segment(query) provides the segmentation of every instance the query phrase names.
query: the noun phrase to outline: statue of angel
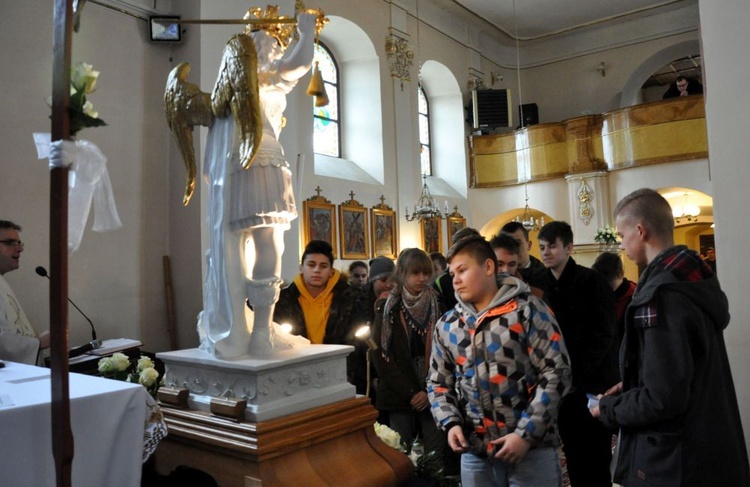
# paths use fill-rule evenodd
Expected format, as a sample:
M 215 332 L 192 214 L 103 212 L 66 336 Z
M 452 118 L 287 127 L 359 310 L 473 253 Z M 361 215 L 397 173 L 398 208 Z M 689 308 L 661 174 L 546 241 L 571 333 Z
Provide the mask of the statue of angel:
M 186 81 L 189 66 L 183 64 L 176 67 L 169 76 L 165 97 L 168 123 L 181 149 L 188 174 L 184 203 L 189 202 L 195 183 L 195 158 L 192 154 L 192 125 L 210 125 L 204 164 L 204 175 L 208 183 L 210 245 L 207 254 L 207 274 L 204 286 L 204 310 L 200 313 L 198 326 L 203 348 L 217 358 L 234 359 L 291 347 L 293 339 L 274 333 L 273 312 L 280 290 L 281 257 L 284 249 L 283 234 L 298 215 L 292 187 L 291 173 L 278 137 L 285 123 L 286 96 L 311 68 L 316 30 L 324 25 L 322 13 L 298 13 L 296 27 L 299 37 L 290 48 L 295 28 L 291 23 L 274 23 L 273 19 L 280 19 L 277 6 L 269 6 L 264 10 L 256 6 L 247 12 L 244 19 L 266 19 L 267 24 L 250 24 L 243 33 L 233 36 L 225 47 L 216 83 L 210 97 Z

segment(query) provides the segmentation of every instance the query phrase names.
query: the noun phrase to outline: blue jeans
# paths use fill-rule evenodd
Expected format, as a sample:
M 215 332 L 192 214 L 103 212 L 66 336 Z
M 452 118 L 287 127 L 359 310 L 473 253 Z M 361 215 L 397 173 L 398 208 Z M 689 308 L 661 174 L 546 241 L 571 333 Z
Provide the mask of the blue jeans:
M 470 453 L 463 454 L 461 458 L 461 479 L 462 487 L 560 487 L 562 483 L 562 478 L 557 451 L 555 447 L 546 447 L 530 449 L 519 464 L 511 464 L 498 460 L 477 457 Z

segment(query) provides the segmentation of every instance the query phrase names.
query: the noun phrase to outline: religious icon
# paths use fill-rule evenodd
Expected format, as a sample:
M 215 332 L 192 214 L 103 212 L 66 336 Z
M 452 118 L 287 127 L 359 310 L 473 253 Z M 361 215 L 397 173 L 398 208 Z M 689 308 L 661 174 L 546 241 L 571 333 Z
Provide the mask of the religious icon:
M 308 199 L 303 202 L 303 223 L 304 243 L 305 247 L 312 240 L 321 240 L 330 244 L 333 250 L 334 258 L 337 258 L 335 207 L 329 200 L 319 194 L 320 190 L 318 188 L 318 194 Z
M 397 233 L 397 223 L 395 211 L 389 206 L 384 203 L 385 198 L 381 195 L 381 203 L 374 206 L 371 210 L 371 217 L 372 225 L 371 232 L 372 240 L 373 256 L 384 256 L 392 259 L 396 259 L 398 254 Z
M 420 224 L 422 237 L 422 248 L 426 253 L 439 252 L 443 253 L 442 228 L 442 219 L 438 217 L 431 218 L 420 220 Z
M 368 225 L 366 208 L 354 199 L 354 193 L 350 192 L 350 199 L 339 206 L 341 251 L 343 259 L 366 259 L 370 257 L 369 240 L 367 237 Z

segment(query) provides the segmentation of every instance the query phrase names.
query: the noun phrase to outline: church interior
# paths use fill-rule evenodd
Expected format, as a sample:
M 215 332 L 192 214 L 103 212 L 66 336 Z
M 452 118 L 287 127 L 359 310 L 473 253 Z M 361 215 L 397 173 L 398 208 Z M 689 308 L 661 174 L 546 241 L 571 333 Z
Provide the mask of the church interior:
M 518 218 L 530 224 L 533 255 L 540 256 L 535 237 L 540 221 L 565 220 L 573 226 L 575 261 L 589 267 L 600 252 L 614 249 L 597 241 L 598 230 L 613 224 L 612 210 L 622 197 L 643 186 L 658 190 L 675 210 L 675 241 L 703 254 L 715 247 L 720 282 L 729 299 L 732 320 L 725 335 L 746 435 L 750 429 L 750 311 L 742 305 L 750 266 L 741 246 L 747 231 L 739 225 L 747 209 L 748 168 L 746 120 L 750 105 L 743 55 L 750 45 L 750 6 L 746 1 L 642 0 L 615 5 L 588 0 L 522 2 L 510 0 L 318 0 L 309 7 L 322 9 L 330 21 L 320 34 L 316 57 L 323 70 L 329 105 L 319 108 L 307 93 L 309 73 L 287 97 L 284 129 L 279 139 L 291 169 L 299 216 L 284 235 L 282 278 L 290 283 L 299 272 L 302 249 L 321 229 L 315 226 L 315 216 L 330 210 L 327 226 L 339 270 L 345 271 L 352 262 L 426 245 L 427 224 L 413 217 L 420 196 L 427 190 L 442 214 L 429 250 L 448 251 L 452 228 L 473 227 L 489 238 L 505 223 Z M 72 40 L 72 63 L 87 62 L 100 72 L 95 91 L 87 97 L 107 126 L 83 129 L 76 137 L 93 141 L 104 155 L 122 228 L 105 232 L 92 231 L 91 214 L 77 250 L 69 254 L 68 295 L 93 321 L 101 338 L 132 338 L 152 353 L 198 347 L 197 316 L 204 307 L 205 252 L 208 246 L 206 177 L 203 166 L 207 129 L 195 127 L 196 187 L 189 205 L 182 204 L 187 170 L 165 119 L 164 96 L 168 73 L 180 63 L 191 63 L 190 81 L 210 93 L 226 42 L 245 27 L 235 24 L 179 24 L 179 39 L 153 39 L 154 15 L 192 19 L 239 19 L 253 3 L 245 0 L 87 0 Z M 53 1 L 3 2 L 0 18 L 3 101 L 0 113 L 5 120 L 3 176 L 0 180 L 0 218 L 21 224 L 25 246 L 19 270 L 6 276 L 38 331 L 50 327 L 49 282 L 34 273 L 35 266 L 50 266 L 50 172 L 47 160 L 38 158 L 32 133 L 51 131 Z M 703 94 L 662 100 L 663 94 L 680 75 L 703 84 Z M 91 330 L 82 315 L 69 311 L 69 345 L 86 344 Z M 493 113 L 483 120 L 478 96 L 487 90 L 502 94 L 501 122 Z M 365 240 L 352 243 L 346 233 L 341 207 L 355 208 Z M 378 241 L 375 213 L 393 215 L 392 241 Z M 626 277 L 637 282 L 639 269 L 624 257 Z M 276 0 L 282 14 L 292 15 L 294 0 Z

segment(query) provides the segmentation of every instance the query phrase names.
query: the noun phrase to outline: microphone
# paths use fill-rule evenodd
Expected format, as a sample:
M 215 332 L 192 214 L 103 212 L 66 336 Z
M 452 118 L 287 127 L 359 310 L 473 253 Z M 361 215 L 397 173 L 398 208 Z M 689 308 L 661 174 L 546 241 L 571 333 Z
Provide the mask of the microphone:
M 83 317 L 87 320 L 90 325 L 92 333 L 92 342 L 86 345 L 81 346 L 76 349 L 71 350 L 71 354 L 75 350 L 83 348 L 97 341 L 100 344 L 98 346 L 94 346 L 78 354 L 79 355 L 95 348 L 99 348 L 101 345 L 101 341 L 97 340 L 97 337 L 94 326 L 92 322 L 88 317 L 69 297 L 68 300 Z M 42 266 L 36 266 L 35 272 L 40 276 L 45 278 L 50 279 L 46 269 Z M 77 355 L 72 355 L 69 357 L 73 357 Z
M 102 344 L 101 340 L 96 339 L 84 345 L 69 350 L 68 355 L 69 358 L 73 358 L 84 354 L 95 349 L 100 348 Z

